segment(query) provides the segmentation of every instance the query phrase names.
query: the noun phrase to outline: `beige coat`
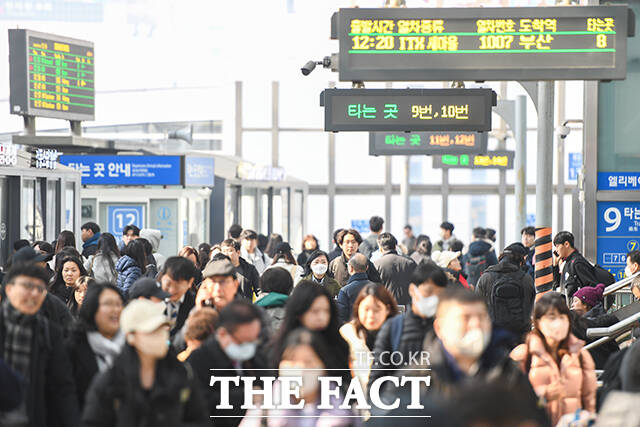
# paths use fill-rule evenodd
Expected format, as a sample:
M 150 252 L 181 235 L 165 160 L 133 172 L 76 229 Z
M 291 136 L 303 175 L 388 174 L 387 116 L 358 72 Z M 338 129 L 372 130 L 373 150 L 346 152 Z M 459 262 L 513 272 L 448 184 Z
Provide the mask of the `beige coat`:
M 353 377 L 357 377 L 359 379 L 364 391 L 366 389 L 373 360 L 373 356 L 372 352 L 367 346 L 363 333 L 357 334 L 353 322 L 348 322 L 341 327 L 339 331 L 342 336 L 349 345 L 350 351 L 350 358 L 349 362 Z

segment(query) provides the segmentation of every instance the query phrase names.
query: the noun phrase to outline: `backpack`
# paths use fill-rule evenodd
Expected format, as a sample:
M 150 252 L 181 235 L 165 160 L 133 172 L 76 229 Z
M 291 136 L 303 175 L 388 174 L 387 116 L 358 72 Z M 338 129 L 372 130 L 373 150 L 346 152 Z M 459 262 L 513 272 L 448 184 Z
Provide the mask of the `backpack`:
M 488 268 L 487 258 L 488 252 L 483 253 L 485 254 L 473 257 L 469 256 L 465 263 L 465 270 L 467 274 L 467 282 L 472 285 L 475 286 L 483 272 Z
M 594 267 L 594 274 L 596 277 L 599 283 L 604 283 L 605 287 L 612 284 L 616 281 L 614 276 L 608 271 L 604 269 L 604 268 L 597 264 L 595 264 Z
M 513 274 L 499 274 L 497 279 L 492 288 L 490 296 L 489 313 L 492 320 L 495 325 L 515 332 L 520 332 L 528 324 L 530 313 L 526 312 L 524 306 L 524 289 L 521 282 L 526 273 L 520 270 L 520 277 L 516 278 Z

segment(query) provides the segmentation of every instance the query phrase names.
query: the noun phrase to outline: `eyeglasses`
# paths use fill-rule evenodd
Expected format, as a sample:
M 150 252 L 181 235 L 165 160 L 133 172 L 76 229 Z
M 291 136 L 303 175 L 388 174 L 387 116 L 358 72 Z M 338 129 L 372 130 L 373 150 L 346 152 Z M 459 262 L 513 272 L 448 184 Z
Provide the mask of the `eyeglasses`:
M 22 281 L 18 282 L 15 282 L 15 284 L 20 286 L 24 288 L 27 292 L 31 292 L 35 290 L 40 294 L 46 292 L 46 286 L 44 286 L 36 282 L 26 281 Z

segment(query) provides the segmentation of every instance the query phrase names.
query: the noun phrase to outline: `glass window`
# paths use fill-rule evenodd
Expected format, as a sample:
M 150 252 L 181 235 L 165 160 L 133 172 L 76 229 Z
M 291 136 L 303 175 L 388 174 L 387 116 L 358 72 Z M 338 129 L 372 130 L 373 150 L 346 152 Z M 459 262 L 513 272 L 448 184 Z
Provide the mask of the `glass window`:
M 255 213 L 256 209 L 256 201 L 257 193 L 256 189 L 251 189 L 243 188 L 242 192 L 241 201 L 241 220 L 240 224 L 242 224 L 243 228 L 255 229 L 256 225 Z
M 65 230 L 69 230 L 74 231 L 75 199 L 75 182 L 65 182 L 65 206 L 64 225 L 62 228 Z
M 49 180 L 47 183 L 46 206 L 46 240 L 51 241 L 55 240 L 57 236 L 59 227 L 59 208 L 58 204 L 59 194 L 59 181 L 55 180 Z
M 0 180 L 0 265 L 6 265 L 8 257 L 10 244 L 9 240 L 8 225 L 8 216 L 9 180 L 5 177 L 1 177 Z
M 279 147 L 279 164 L 286 169 L 287 174 L 306 181 L 312 184 L 328 184 L 328 138 L 326 133 L 304 132 L 283 132 L 280 134 Z
M 329 237 L 333 230 L 329 230 L 328 217 L 328 209 L 329 199 L 327 195 L 309 195 L 306 200 L 308 205 L 307 212 L 308 218 L 305 232 L 316 236 L 320 241 L 320 246 L 324 251 L 329 251 L 333 249 L 333 245 Z M 343 228 L 343 225 L 336 225 L 336 228 Z M 297 241 L 301 241 L 302 236 L 300 236 Z
M 34 210 L 35 188 L 35 178 L 23 178 L 22 185 L 22 194 L 21 219 L 20 239 L 34 240 Z
M 46 178 L 38 178 L 36 182 L 35 193 L 35 201 L 34 224 L 34 233 L 33 240 L 40 240 L 44 239 L 44 212 L 43 199 L 46 195 Z
M 273 232 L 278 233 L 282 235 L 284 240 L 288 242 L 288 230 L 285 229 L 283 219 L 283 213 L 284 215 L 283 206 L 283 197 L 275 190 L 273 197 Z
M 296 244 L 302 240 L 302 225 L 304 209 L 303 202 L 303 192 L 297 190 L 293 192 L 292 205 L 290 209 L 291 216 L 290 219 L 290 241 Z M 326 236 L 321 235 L 315 237 L 322 239 Z

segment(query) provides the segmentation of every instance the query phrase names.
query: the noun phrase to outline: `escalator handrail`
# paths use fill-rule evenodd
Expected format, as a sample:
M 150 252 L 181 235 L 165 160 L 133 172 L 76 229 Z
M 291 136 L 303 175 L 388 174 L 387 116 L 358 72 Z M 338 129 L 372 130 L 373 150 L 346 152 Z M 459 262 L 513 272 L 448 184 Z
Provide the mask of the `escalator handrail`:
M 638 272 L 637 272 L 631 276 L 620 280 L 606 287 L 603 294 L 605 296 L 609 295 L 625 287 L 630 284 L 633 279 L 639 276 L 640 276 L 640 271 Z

